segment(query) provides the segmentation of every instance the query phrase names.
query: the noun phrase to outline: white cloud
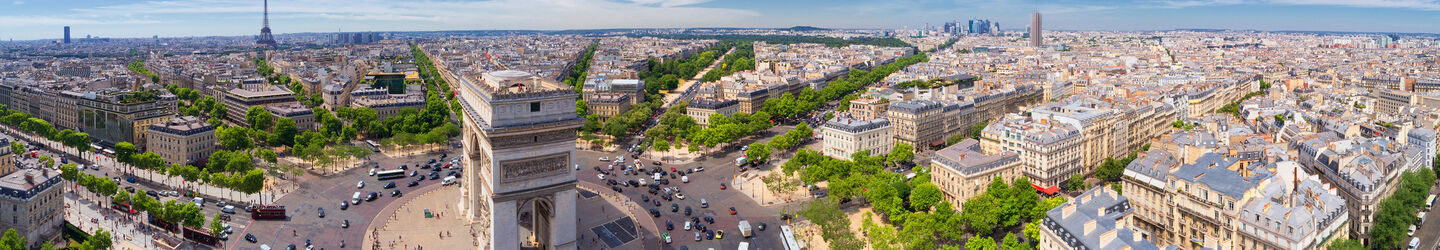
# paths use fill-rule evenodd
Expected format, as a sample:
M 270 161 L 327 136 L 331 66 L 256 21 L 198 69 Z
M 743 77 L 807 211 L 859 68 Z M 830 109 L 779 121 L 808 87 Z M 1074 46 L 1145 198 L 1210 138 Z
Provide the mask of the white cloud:
M 1270 0 L 1271 3 L 1291 5 L 1314 5 L 1369 8 L 1392 8 L 1415 9 L 1435 11 L 1440 11 L 1440 1 L 1430 0 Z
M 18 1 L 13 1 L 12 4 L 15 5 L 22 5 L 26 3 L 24 1 L 20 1 L 16 0 Z

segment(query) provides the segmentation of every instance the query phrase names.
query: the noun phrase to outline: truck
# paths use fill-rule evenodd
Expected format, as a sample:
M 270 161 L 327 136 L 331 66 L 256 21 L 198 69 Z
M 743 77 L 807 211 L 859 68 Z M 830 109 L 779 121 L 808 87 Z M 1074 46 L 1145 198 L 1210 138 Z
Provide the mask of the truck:
M 738 222 L 738 228 L 741 234 L 744 238 L 749 238 L 753 236 L 752 228 L 749 222 L 745 220 L 742 220 Z
M 735 163 L 737 167 L 745 165 L 748 159 L 748 157 L 743 156 L 736 159 Z

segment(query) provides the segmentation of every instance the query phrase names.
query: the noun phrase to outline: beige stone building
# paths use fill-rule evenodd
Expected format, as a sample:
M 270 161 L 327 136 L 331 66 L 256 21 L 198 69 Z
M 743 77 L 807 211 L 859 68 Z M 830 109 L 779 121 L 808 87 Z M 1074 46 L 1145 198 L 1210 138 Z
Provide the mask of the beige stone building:
M 159 155 L 171 164 L 184 165 L 201 161 L 209 157 L 216 149 L 215 127 L 198 117 L 190 116 L 175 117 L 165 122 L 150 125 L 148 136 L 149 136 L 147 150 Z
M 886 118 L 888 114 L 889 102 L 888 100 L 883 98 L 865 97 L 851 100 L 849 104 L 849 108 L 848 112 L 855 118 L 865 120 L 870 120 L 880 118 Z
M 710 123 L 709 118 L 714 114 L 720 114 L 725 116 L 729 116 L 737 113 L 739 109 L 738 105 L 738 101 L 732 100 L 702 99 L 696 99 L 689 102 L 686 110 L 687 114 L 699 124 L 708 127 Z
M 937 185 L 944 192 L 944 200 L 954 204 L 962 204 L 966 201 L 984 192 L 989 185 L 995 178 L 999 178 L 1007 183 L 1021 177 L 1019 155 L 1013 152 L 1000 152 L 996 154 L 985 154 L 980 151 L 980 142 L 973 139 L 968 139 L 936 152 L 931 160 L 932 166 L 931 182 Z
M 1067 181 L 1073 174 L 1087 174 L 1091 170 L 1082 161 L 1081 149 L 1083 146 L 1084 138 L 1079 129 L 1069 124 L 1053 122 L 1046 120 L 1036 120 L 1016 114 L 1009 114 L 990 124 L 982 132 L 981 151 L 987 154 L 998 154 L 1002 152 L 1014 152 L 1019 154 L 1023 173 L 1031 179 L 1033 184 L 1044 187 L 1058 186 Z
M 62 179 L 59 172 L 36 166 L 20 169 L 12 166 L 5 171 L 10 173 L 0 177 L 0 208 L 9 208 L 0 210 L 0 231 L 14 229 L 25 239 L 28 246 L 39 246 L 44 242 L 58 240 L 61 234 L 61 228 L 64 223 L 64 204 Z
M 894 145 L 891 123 L 884 118 L 878 118 L 871 120 L 864 120 L 852 118 L 845 114 L 844 117 L 835 117 L 823 124 L 821 130 L 824 137 L 822 154 L 841 159 L 849 159 L 852 154 L 862 151 L 868 151 L 872 155 L 889 154 Z
M 946 135 L 942 129 L 943 121 L 940 117 L 942 111 L 942 103 L 933 101 L 903 101 L 890 104 L 887 111 L 888 118 L 894 127 L 894 139 L 896 143 L 905 143 L 920 148 L 929 143 L 938 140 L 943 140 Z
M 623 94 L 610 92 L 600 93 L 587 94 L 585 100 L 588 105 L 589 112 L 598 116 L 603 119 L 606 119 L 620 115 L 627 111 L 632 107 L 631 96 Z
M 1242 160 L 1212 153 L 1203 155 L 1192 164 L 1180 164 L 1163 151 L 1152 150 L 1146 156 L 1131 163 L 1124 172 L 1122 189 L 1125 194 L 1143 204 L 1134 207 L 1135 214 L 1125 219 L 1145 238 L 1160 244 L 1172 244 L 1181 249 L 1320 249 L 1336 239 L 1347 238 L 1347 229 L 1350 222 L 1345 201 L 1330 184 L 1322 182 L 1319 177 L 1306 172 L 1299 163 L 1288 161 L 1273 163 L 1241 164 Z

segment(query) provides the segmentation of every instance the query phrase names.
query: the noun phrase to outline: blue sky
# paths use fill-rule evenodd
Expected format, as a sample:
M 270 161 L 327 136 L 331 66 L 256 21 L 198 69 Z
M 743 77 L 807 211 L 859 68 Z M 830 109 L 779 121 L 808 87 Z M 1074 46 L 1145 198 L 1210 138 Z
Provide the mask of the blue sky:
M 786 27 L 800 25 L 841 28 L 882 28 L 919 27 L 929 23 L 936 26 L 946 21 L 980 18 L 998 21 L 1005 30 L 1025 28 L 1030 12 L 1039 11 L 1045 16 L 1045 29 L 1086 30 L 1144 30 L 1198 28 L 1440 33 L 1440 0 L 1129 0 L 1107 1 L 1083 0 L 1016 1 L 1002 0 L 500 0 L 478 1 L 438 0 L 271 0 L 271 28 L 277 33 L 353 31 L 397 31 L 499 29 L 569 29 L 687 27 Z M 72 37 L 96 36 L 113 37 L 256 35 L 261 25 L 261 0 L 0 0 L 0 39 L 32 40 L 60 38 L 62 26 L 72 26 Z

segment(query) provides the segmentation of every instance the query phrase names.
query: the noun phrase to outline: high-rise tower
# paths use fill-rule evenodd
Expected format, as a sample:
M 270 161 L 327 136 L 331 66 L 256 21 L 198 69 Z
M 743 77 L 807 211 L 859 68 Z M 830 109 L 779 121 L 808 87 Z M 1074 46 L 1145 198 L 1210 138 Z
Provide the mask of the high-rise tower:
M 272 35 L 268 20 L 268 0 L 265 0 L 264 5 L 264 15 L 263 26 L 260 34 L 258 39 L 256 43 L 261 46 L 276 47 L 277 43 L 274 39 Z
M 65 43 L 67 44 L 71 42 L 70 35 L 70 26 L 64 26 L 64 30 L 63 43 Z
M 1042 15 L 1038 12 L 1033 12 L 1031 19 L 1031 23 L 1029 32 L 1030 34 L 1030 45 L 1034 47 L 1039 47 L 1043 46 L 1042 33 Z

